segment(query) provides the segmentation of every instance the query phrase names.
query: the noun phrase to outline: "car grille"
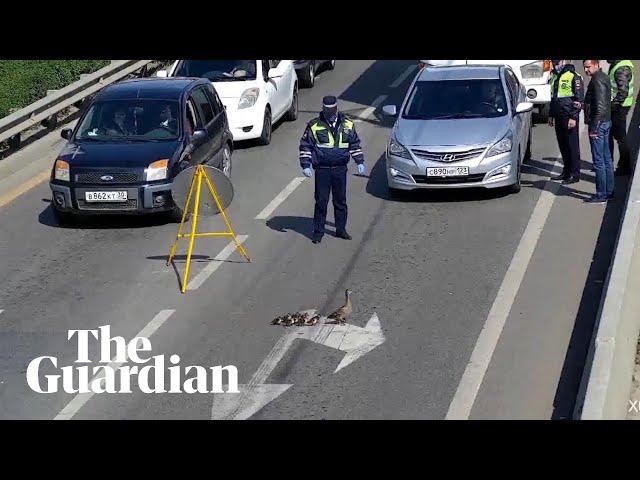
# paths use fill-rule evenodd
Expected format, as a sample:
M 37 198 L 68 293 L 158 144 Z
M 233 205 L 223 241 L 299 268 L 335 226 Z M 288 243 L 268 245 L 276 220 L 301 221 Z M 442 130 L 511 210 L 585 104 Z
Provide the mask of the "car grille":
M 420 159 L 437 162 L 449 163 L 467 160 L 475 158 L 481 155 L 484 151 L 485 147 L 459 152 L 434 152 L 416 149 L 412 149 L 413 154 Z
M 425 175 L 412 175 L 416 183 L 421 184 L 449 184 L 470 183 L 474 183 L 481 182 L 485 176 L 484 172 L 480 174 L 471 174 L 467 176 L 447 177 L 428 177 Z
M 86 202 L 85 200 L 77 199 L 79 210 L 111 210 L 116 211 L 137 210 L 137 199 L 130 199 L 125 202 Z
M 75 179 L 76 183 L 83 184 L 119 184 L 136 183 L 140 181 L 140 178 L 138 174 L 134 172 L 111 172 L 97 171 L 95 172 L 83 172 L 75 174 Z M 100 178 L 104 176 L 109 176 L 113 177 L 113 180 L 105 181 Z

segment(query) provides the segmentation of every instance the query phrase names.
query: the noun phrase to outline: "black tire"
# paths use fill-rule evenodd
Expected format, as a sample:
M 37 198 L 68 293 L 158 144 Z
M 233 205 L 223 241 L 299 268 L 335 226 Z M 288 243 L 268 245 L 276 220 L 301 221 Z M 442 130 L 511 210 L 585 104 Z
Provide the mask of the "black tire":
M 263 124 L 262 134 L 258 139 L 258 144 L 265 146 L 271 144 L 272 128 L 272 122 L 271 113 L 269 109 L 265 109 Z
M 293 97 L 292 104 L 290 108 L 285 115 L 285 119 L 288 121 L 293 121 L 297 120 L 298 116 L 298 94 L 297 87 L 294 87 Z
M 222 158 L 220 168 L 227 177 L 231 179 L 232 165 L 232 160 L 231 149 L 227 143 L 223 148 Z
M 400 199 L 404 198 L 408 196 L 410 191 L 399 189 L 394 188 L 387 186 L 389 197 L 392 198 Z
M 335 60 L 329 60 L 327 63 L 327 70 L 334 70 L 335 68 Z
M 169 212 L 169 218 L 172 223 L 179 223 L 182 221 L 183 211 L 180 207 L 174 204 L 174 205 L 173 209 Z M 191 216 L 190 212 L 185 219 L 185 223 L 190 221 Z
M 52 206 L 53 211 L 53 215 L 56 222 L 58 226 L 63 227 L 75 224 L 77 219 L 76 220 L 76 216 L 71 213 L 67 212 L 63 212 Z
M 531 129 L 530 129 L 524 158 L 523 159 L 523 163 L 529 163 L 532 157 L 531 144 L 531 139 L 532 133 Z
M 539 107 L 538 120 L 541 123 L 547 123 L 549 118 L 550 108 L 550 103 L 546 103 Z
M 315 78 L 316 70 L 314 61 L 311 61 L 307 67 L 302 73 L 300 78 L 302 86 L 306 88 L 313 88 L 315 82 Z
M 519 164 L 518 167 L 517 178 L 516 183 L 508 187 L 508 192 L 512 194 L 516 194 L 520 192 L 522 187 L 521 182 L 521 169 Z

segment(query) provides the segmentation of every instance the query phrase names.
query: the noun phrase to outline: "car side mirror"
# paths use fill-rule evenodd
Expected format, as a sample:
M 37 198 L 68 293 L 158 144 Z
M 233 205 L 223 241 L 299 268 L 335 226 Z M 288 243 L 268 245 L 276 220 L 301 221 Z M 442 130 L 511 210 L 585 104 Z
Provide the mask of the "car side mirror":
M 396 105 L 385 105 L 383 108 L 383 113 L 389 116 L 394 116 L 394 118 L 397 114 L 397 109 Z
M 63 139 L 67 139 L 71 138 L 72 133 L 72 129 L 68 128 L 66 128 L 61 130 L 61 136 Z
M 206 134 L 206 130 L 200 129 L 194 131 L 190 139 L 191 143 L 197 143 L 201 141 L 205 138 Z
M 533 103 L 529 102 L 522 102 L 517 105 L 516 110 L 516 114 L 518 114 L 531 111 L 534 107 Z
M 271 79 L 281 78 L 283 75 L 282 73 L 277 70 L 273 68 L 271 68 L 268 73 L 268 78 Z
M 167 78 L 168 76 L 168 71 L 166 70 L 158 70 L 156 73 L 156 77 Z

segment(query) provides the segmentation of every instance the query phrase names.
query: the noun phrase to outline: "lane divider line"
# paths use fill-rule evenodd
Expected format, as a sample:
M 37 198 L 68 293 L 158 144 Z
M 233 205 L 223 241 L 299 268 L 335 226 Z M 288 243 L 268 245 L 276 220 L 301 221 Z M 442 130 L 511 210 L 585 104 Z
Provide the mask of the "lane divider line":
M 85 404 L 93 397 L 94 393 L 89 393 L 81 393 L 76 395 L 60 412 L 53 420 L 71 420 Z M 162 325 L 176 310 L 162 310 L 134 337 L 144 337 L 148 338 L 159 329 Z M 104 379 L 105 374 L 103 368 L 100 374 L 97 375 L 89 382 L 90 384 L 99 379 Z M 116 363 L 112 361 L 109 365 L 112 369 L 118 369 L 123 363 Z
M 264 220 L 268 218 L 273 212 L 305 179 L 305 177 L 296 177 L 261 211 L 254 219 L 260 220 Z
M 199 288 L 236 250 L 236 244 L 232 239 L 215 258 L 202 269 L 189 283 L 186 290 L 195 290 Z M 245 242 L 249 236 L 247 235 L 237 235 L 238 242 L 241 244 Z
M 407 67 L 407 69 L 388 87 L 391 88 L 396 88 L 400 86 L 406 79 L 410 74 L 415 72 L 417 71 L 417 67 L 415 65 L 411 65 Z

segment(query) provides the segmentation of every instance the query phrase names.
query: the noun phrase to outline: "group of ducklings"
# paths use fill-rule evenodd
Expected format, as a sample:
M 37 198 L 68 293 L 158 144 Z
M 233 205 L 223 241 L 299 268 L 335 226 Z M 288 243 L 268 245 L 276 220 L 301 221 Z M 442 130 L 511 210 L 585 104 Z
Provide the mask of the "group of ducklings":
M 320 318 L 320 315 L 316 315 L 312 317 L 306 312 L 298 312 L 294 313 L 290 313 L 276 317 L 270 324 L 276 325 L 289 326 L 311 326 L 316 325 Z
M 316 315 L 312 317 L 307 312 L 298 312 L 296 313 L 290 313 L 276 317 L 271 323 L 272 325 L 293 326 L 311 326 L 316 325 L 320 318 L 320 315 Z M 345 324 L 347 318 L 352 312 L 353 306 L 352 308 L 351 297 L 352 291 L 348 288 L 345 292 L 345 304 L 327 316 L 327 319 L 334 320 L 331 322 L 326 323 Z

